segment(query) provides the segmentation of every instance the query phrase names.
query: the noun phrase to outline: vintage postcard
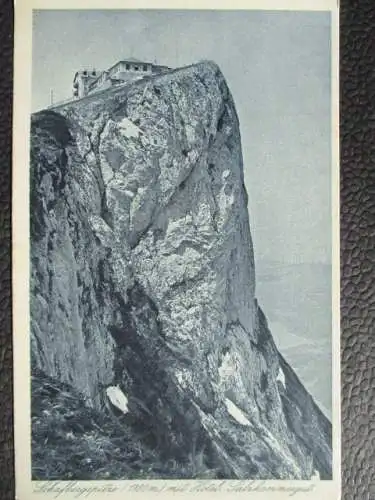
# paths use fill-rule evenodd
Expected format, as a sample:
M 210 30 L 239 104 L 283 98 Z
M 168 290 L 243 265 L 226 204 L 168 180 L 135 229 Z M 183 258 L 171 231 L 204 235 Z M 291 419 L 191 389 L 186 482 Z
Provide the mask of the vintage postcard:
M 18 499 L 131 498 L 172 497 L 277 499 L 340 499 L 339 259 L 338 70 L 338 7 L 334 1 L 166 2 L 19 0 L 16 5 L 14 117 L 13 238 L 16 489 Z

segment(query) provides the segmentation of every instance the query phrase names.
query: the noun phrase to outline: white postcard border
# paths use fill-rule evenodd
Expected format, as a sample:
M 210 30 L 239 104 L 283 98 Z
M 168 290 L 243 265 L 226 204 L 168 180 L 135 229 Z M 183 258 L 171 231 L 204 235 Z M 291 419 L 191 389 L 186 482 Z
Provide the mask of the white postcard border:
M 128 0 L 18 0 L 15 5 L 15 51 L 14 76 L 12 204 L 12 230 L 13 246 L 12 253 L 14 377 L 14 404 L 16 491 L 18 500 L 94 498 L 101 499 L 106 495 L 114 500 L 133 497 L 138 499 L 149 498 L 150 494 L 158 494 L 164 497 L 185 497 L 192 494 L 198 498 L 210 500 L 221 498 L 232 499 L 246 496 L 255 500 L 280 500 L 292 497 L 296 499 L 341 499 L 341 421 L 340 416 L 341 394 L 340 371 L 340 291 L 339 160 L 339 15 L 337 2 L 330 0 L 231 0 L 173 0 L 140 0 L 136 5 Z M 32 27 L 32 9 L 133 9 L 150 8 L 155 9 L 288 10 L 331 11 L 332 21 L 332 96 L 332 220 L 333 224 L 332 275 L 332 293 L 333 331 L 332 343 L 333 449 L 333 479 L 329 481 L 213 481 L 181 480 L 175 481 L 154 480 L 110 481 L 61 481 L 31 482 L 30 389 L 29 316 L 29 147 L 31 99 Z

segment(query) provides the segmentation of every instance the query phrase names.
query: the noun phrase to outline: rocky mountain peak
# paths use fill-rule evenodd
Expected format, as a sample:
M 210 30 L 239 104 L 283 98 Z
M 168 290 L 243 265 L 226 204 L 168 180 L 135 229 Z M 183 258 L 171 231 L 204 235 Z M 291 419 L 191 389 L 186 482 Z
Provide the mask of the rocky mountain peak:
M 309 479 L 318 471 L 321 478 L 331 478 L 331 426 L 278 351 L 255 295 L 255 271 L 244 181 L 239 123 L 233 99 L 220 69 L 213 62 L 204 62 L 96 94 L 32 116 L 31 176 L 31 326 L 33 371 L 75 389 L 93 410 L 111 414 L 121 426 L 137 435 L 148 432 L 143 445 L 184 465 L 189 457 L 200 457 L 201 471 L 212 471 L 212 478 Z M 127 413 L 117 414 L 107 396 L 109 387 L 126 403 Z

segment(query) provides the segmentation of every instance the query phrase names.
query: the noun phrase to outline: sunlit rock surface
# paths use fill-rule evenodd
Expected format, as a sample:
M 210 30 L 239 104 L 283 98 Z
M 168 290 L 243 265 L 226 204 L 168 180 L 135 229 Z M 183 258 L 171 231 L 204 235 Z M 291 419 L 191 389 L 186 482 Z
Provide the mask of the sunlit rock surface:
M 210 469 L 217 478 L 308 479 L 314 475 L 326 479 L 331 477 L 331 426 L 277 350 L 255 295 L 255 271 L 243 175 L 240 129 L 234 103 L 221 71 L 212 63 L 206 62 L 122 87 L 32 116 L 31 171 L 31 330 L 33 369 L 74 387 L 97 410 L 108 411 L 107 387 L 117 387 L 127 398 L 126 428 L 147 429 L 147 445 L 182 464 L 198 455 L 202 472 Z

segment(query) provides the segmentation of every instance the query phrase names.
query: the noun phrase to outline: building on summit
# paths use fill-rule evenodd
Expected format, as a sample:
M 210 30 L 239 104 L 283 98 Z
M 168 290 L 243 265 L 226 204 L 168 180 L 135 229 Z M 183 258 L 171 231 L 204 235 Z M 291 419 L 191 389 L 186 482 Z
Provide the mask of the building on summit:
M 73 94 L 74 98 L 81 98 L 98 91 L 104 90 L 113 86 L 124 83 L 136 80 L 144 77 L 162 73 L 172 68 L 142 61 L 132 58 L 127 58 L 119 61 L 108 69 L 103 71 L 91 70 L 84 69 L 76 72 L 73 82 Z

